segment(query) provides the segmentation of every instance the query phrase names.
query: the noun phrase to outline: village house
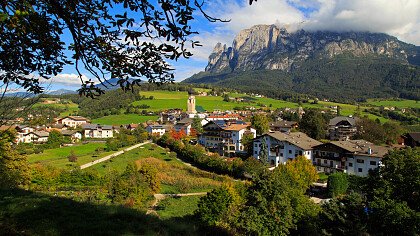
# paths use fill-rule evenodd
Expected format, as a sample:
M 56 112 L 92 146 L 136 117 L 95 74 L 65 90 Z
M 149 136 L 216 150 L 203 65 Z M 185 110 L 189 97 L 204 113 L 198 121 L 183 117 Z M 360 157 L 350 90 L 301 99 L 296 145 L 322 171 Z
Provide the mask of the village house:
M 389 147 L 379 146 L 364 140 L 349 140 L 345 141 L 334 141 L 316 146 L 314 148 L 314 157 L 313 162 L 319 172 L 331 173 L 336 172 L 344 172 L 346 173 L 364 177 L 368 175 L 369 170 L 376 169 L 380 164 L 383 157 L 387 154 L 390 149 Z
M 45 143 L 48 141 L 49 133 L 50 132 L 40 131 L 33 131 L 24 135 L 23 140 L 24 143 Z
M 281 120 L 280 121 L 272 122 L 269 123 L 269 130 L 272 131 L 278 131 L 287 133 L 291 132 L 292 129 L 296 129 L 298 127 L 298 123 L 293 121 Z
M 161 136 L 167 132 L 171 129 L 171 126 L 165 125 L 149 125 L 146 127 L 146 131 L 151 135 L 156 136 Z
M 272 131 L 264 134 L 254 139 L 253 146 L 253 157 L 257 159 L 261 159 L 261 153 L 262 147 L 265 143 L 268 156 L 268 163 L 272 166 L 276 167 L 280 164 L 285 164 L 288 160 L 292 160 L 299 156 L 303 156 L 309 160 L 312 160 L 313 156 L 313 147 L 322 143 L 311 138 L 304 133 L 298 132 L 285 133 L 278 131 Z
M 192 123 L 193 123 L 193 119 L 189 118 L 184 118 L 176 123 L 174 127 L 175 131 L 179 132 L 182 131 L 187 135 L 190 135 L 191 131 Z
M 75 128 L 79 126 L 81 126 L 85 124 L 89 124 L 90 122 L 91 121 L 86 118 L 81 116 L 68 116 L 57 120 L 57 124 L 63 124 L 68 126 L 69 127 Z
M 83 136 L 81 132 L 74 130 L 60 130 L 61 134 L 65 137 L 69 137 L 72 143 L 79 142 L 82 138 Z
M 328 129 L 329 135 L 329 139 L 332 140 L 340 141 L 349 140 L 355 135 L 357 131 L 356 124 L 357 119 L 353 117 L 340 116 L 332 118 L 329 122 Z
M 31 136 L 26 136 L 30 133 L 35 131 L 35 129 L 31 127 L 23 125 L 19 125 L 15 127 L 16 133 L 17 131 L 16 142 L 19 143 L 29 143 L 33 142 Z
M 68 128 L 69 127 L 65 124 L 52 124 L 47 126 L 46 125 L 45 130 L 48 132 L 52 132 L 50 131 L 55 130 L 61 132 L 63 130 L 67 130 Z
M 113 136 L 113 127 L 109 125 L 89 124 L 86 124 L 82 125 L 82 126 L 85 138 L 112 138 Z
M 203 132 L 199 138 L 199 143 L 211 151 L 216 152 L 224 156 L 233 156 L 236 154 L 243 154 L 247 152 L 241 142 L 242 137 L 246 134 L 251 134 L 254 138 L 256 135 L 256 130 L 252 128 L 250 124 L 242 121 L 217 120 L 215 121 L 211 121 L 203 126 Z

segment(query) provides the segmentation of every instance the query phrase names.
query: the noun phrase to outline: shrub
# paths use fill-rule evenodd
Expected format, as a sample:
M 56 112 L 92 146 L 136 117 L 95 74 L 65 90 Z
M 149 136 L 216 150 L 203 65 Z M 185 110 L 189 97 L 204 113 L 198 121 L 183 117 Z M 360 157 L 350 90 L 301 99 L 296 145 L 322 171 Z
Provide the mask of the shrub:
M 71 162 L 77 162 L 78 159 L 76 154 L 75 154 L 74 150 L 71 150 L 70 155 L 69 153 L 68 160 Z
M 328 189 L 329 195 L 332 197 L 336 197 L 345 194 L 349 186 L 349 183 L 348 178 L 346 174 L 340 172 L 336 172 L 336 173 L 331 174 L 328 179 Z

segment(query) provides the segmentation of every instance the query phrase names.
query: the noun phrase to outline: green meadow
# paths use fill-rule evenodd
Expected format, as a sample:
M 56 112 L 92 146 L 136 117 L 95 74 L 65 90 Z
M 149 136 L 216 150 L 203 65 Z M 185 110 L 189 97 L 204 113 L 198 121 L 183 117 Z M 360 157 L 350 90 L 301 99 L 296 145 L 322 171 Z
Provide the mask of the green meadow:
M 45 100 L 49 100 L 47 99 L 41 99 L 39 102 L 33 105 L 34 108 L 39 107 L 43 107 L 41 106 L 47 107 L 60 108 L 64 109 L 64 111 L 60 113 L 60 117 L 64 117 L 69 115 L 72 114 L 76 114 L 79 110 L 79 109 L 78 105 L 68 100 L 65 100 L 66 104 L 58 103 L 53 103 L 49 104 L 43 103 Z
M 196 96 L 196 106 L 201 107 L 205 110 L 211 112 L 215 110 L 231 110 L 235 107 L 253 107 L 257 108 L 268 107 L 273 110 L 279 108 L 295 108 L 299 107 L 298 103 L 291 102 L 269 98 L 265 98 L 250 97 L 245 94 L 237 93 L 232 93 L 228 96 L 238 98 L 240 97 L 245 98 L 250 98 L 251 102 L 236 102 L 232 101 L 228 102 L 224 101 L 222 97 L 218 96 Z M 142 91 L 141 94 L 147 97 L 154 96 L 154 100 L 142 100 L 134 102 L 133 105 L 138 105 L 145 104 L 149 106 L 148 110 L 156 111 L 174 108 L 179 108 L 185 110 L 187 109 L 187 102 L 188 96 L 187 92 L 162 91 L 159 90 L 155 91 Z M 340 106 L 341 110 L 341 115 L 346 116 L 355 114 L 357 110 L 357 105 L 339 103 L 322 101 L 318 101 L 318 104 L 305 103 L 301 104 L 303 108 L 311 108 L 330 109 L 334 106 Z M 370 102 L 367 104 L 361 104 L 359 108 L 362 115 L 366 115 L 371 119 L 379 119 L 382 123 L 389 120 L 385 118 L 364 112 L 364 109 L 371 108 L 372 106 L 376 106 L 386 102 L 390 102 L 393 106 L 402 107 L 406 106 L 411 107 L 416 107 L 417 103 L 411 100 L 402 100 L 400 101 L 393 101 Z
M 368 104 L 376 106 L 392 107 L 403 108 L 415 108 L 419 109 L 420 107 L 420 103 L 419 101 L 411 100 L 381 100 L 369 99 L 368 102 Z
M 169 197 L 164 199 L 160 201 L 156 210 L 161 219 L 166 219 L 174 217 L 184 217 L 189 215 L 193 215 L 194 211 L 198 208 L 198 204 L 197 206 L 199 199 L 203 196 L 186 196 L 182 197 Z
M 146 116 L 135 114 L 121 114 L 119 115 L 111 115 L 102 117 L 95 119 L 92 120 L 93 125 L 94 124 L 111 125 L 134 124 L 142 123 L 150 120 L 152 121 L 156 121 L 158 117 L 156 116 Z
M 41 153 L 28 155 L 28 159 L 29 163 L 40 163 L 40 164 L 53 166 L 59 168 L 71 168 L 75 166 L 79 166 L 90 162 L 105 156 L 114 153 L 112 152 L 104 152 L 106 151 L 96 152 L 95 150 L 105 148 L 105 143 L 89 143 L 87 144 L 80 144 L 72 146 L 65 147 L 52 149 L 48 149 Z M 68 156 L 72 153 L 72 150 L 77 157 L 77 162 L 73 163 L 68 160 Z
M 129 163 L 133 163 L 139 166 L 146 164 L 155 167 L 158 171 L 158 176 L 161 181 L 161 193 L 185 193 L 209 191 L 223 184 L 224 183 L 233 182 L 232 178 L 204 171 L 188 165 L 177 159 L 175 153 L 168 153 L 168 151 L 154 144 L 148 144 L 125 153 L 107 161 L 88 168 L 86 169 L 96 170 L 99 174 L 104 175 L 112 170 L 123 172 Z

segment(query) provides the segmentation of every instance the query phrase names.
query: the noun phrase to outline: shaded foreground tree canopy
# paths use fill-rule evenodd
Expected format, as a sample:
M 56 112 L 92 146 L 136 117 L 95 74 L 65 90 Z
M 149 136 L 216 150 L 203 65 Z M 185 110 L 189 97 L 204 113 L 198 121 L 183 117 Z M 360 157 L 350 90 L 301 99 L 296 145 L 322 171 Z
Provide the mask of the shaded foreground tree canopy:
M 204 2 L 183 0 L 162 0 L 156 1 L 134 0 L 95 0 L 91 1 L 77 0 L 71 1 L 49 0 L 12 0 L 0 2 L 0 79 L 4 84 L 13 83 L 21 86 L 29 92 L 40 93 L 44 90 L 40 83 L 44 79 L 48 79 L 62 72 L 65 65 L 70 64 L 74 65 L 82 84 L 79 93 L 90 97 L 104 92 L 100 89 L 94 86 L 94 80 L 82 80 L 82 70 L 87 71 L 91 77 L 106 85 L 108 79 L 117 78 L 120 86 L 124 88 L 129 88 L 134 84 L 140 83 L 140 78 L 144 78 L 151 82 L 156 82 L 160 83 L 173 81 L 174 77 L 172 70 L 166 60 L 176 60 L 181 57 L 188 58 L 192 55 L 188 48 L 199 46 L 199 42 L 192 40 L 191 36 L 198 33 L 191 29 L 191 22 L 194 18 L 194 12 L 199 11 L 208 20 L 212 22 L 221 20 L 207 15 L 202 8 Z M 70 42 L 65 42 L 62 37 L 66 34 L 70 35 Z

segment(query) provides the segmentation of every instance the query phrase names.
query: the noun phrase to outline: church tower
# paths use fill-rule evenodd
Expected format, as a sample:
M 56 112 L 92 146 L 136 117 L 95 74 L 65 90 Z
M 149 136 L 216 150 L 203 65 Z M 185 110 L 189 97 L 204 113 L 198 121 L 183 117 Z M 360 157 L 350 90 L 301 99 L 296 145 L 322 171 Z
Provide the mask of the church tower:
M 193 114 L 197 113 L 195 108 L 196 106 L 195 96 L 193 95 L 189 95 L 189 96 L 187 104 L 187 113 Z

